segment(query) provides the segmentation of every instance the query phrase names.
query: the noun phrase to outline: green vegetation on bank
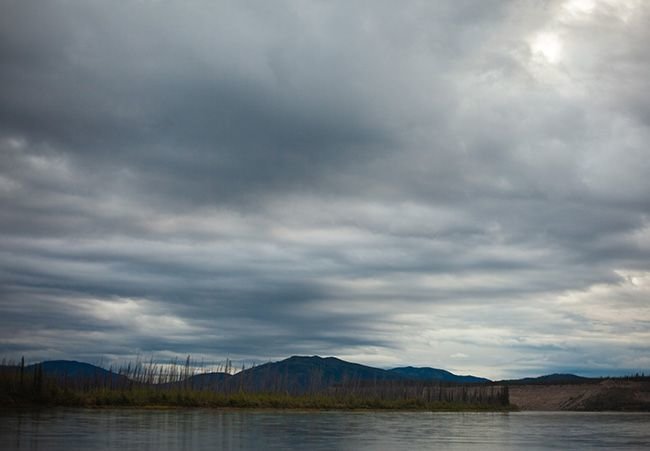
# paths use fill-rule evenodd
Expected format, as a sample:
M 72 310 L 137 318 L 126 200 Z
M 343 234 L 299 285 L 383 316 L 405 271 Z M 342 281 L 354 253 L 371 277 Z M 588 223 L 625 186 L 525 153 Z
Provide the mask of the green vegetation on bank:
M 82 407 L 194 407 L 217 408 L 262 408 L 285 409 L 341 409 L 400 410 L 455 411 L 499 411 L 512 410 L 510 405 L 473 404 L 458 402 L 434 401 L 429 402 L 418 399 L 391 399 L 371 398 L 353 395 L 330 395 L 318 394 L 292 395 L 277 393 L 221 393 L 209 391 L 183 390 L 163 390 L 152 388 L 137 388 L 129 390 L 99 389 L 79 391 L 52 386 L 40 393 L 27 392 L 10 394 L 2 393 L 1 404 L 8 407 L 34 406 L 32 405 Z

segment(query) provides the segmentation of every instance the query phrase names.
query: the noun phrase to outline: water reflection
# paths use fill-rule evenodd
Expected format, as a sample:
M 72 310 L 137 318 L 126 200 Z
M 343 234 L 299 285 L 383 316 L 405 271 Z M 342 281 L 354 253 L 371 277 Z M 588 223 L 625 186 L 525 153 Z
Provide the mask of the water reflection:
M 185 410 L 78 409 L 46 409 L 42 410 L 0 411 L 0 449 L 57 450 L 84 449 L 154 449 L 158 450 L 177 449 L 192 450 L 215 449 L 353 449 L 357 450 L 408 449 L 597 449 L 638 449 L 650 446 L 650 415 L 644 414 L 518 413 L 339 412 L 253 411 L 235 411 L 190 409 Z

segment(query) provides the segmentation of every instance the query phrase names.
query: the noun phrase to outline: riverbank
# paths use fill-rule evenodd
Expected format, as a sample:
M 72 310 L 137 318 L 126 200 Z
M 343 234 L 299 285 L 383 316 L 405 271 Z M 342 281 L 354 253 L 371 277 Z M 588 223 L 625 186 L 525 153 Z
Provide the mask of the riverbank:
M 521 410 L 530 411 L 623 411 L 650 412 L 650 381 L 634 381 L 610 379 L 606 379 L 597 383 L 542 385 L 512 385 L 509 391 L 510 403 Z
M 241 393 L 225 394 L 206 391 L 168 391 L 136 389 L 131 391 L 97 390 L 78 392 L 74 391 L 56 390 L 37 395 L 21 396 L 2 396 L 1 403 L 4 408 L 34 407 L 39 406 L 50 407 L 97 407 L 178 408 L 194 407 L 207 408 L 267 409 L 328 410 L 397 410 L 459 412 L 514 411 L 514 406 L 506 405 L 480 404 L 437 401 L 426 402 L 420 399 L 388 399 L 359 397 L 354 395 L 342 396 L 330 396 L 317 394 L 301 395 L 290 395 L 274 393 Z

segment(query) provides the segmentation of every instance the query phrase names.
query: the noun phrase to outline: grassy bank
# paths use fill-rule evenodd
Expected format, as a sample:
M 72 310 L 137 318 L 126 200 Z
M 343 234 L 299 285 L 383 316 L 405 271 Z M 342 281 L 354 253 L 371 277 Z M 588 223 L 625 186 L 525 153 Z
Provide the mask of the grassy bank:
M 47 406 L 88 407 L 150 407 L 173 408 L 198 407 L 209 408 L 238 408 L 307 409 L 349 409 L 390 410 L 455 411 L 502 411 L 511 410 L 511 405 L 505 404 L 427 400 L 415 397 L 404 397 L 400 398 L 370 395 L 366 393 L 314 393 L 298 395 L 274 392 L 237 392 L 227 393 L 210 390 L 196 390 L 189 388 L 169 388 L 152 385 L 136 385 L 120 388 L 98 387 L 71 388 L 62 386 L 54 378 L 40 381 L 29 378 L 8 381 L 6 377 L 0 385 L 0 406 L 6 407 Z
M 478 404 L 438 401 L 426 402 L 420 399 L 392 399 L 370 398 L 351 395 L 332 396 L 316 394 L 302 395 L 290 395 L 275 393 L 238 393 L 226 394 L 207 391 L 174 391 L 143 388 L 124 391 L 100 389 L 84 391 L 65 390 L 53 387 L 42 393 L 15 393 L 11 396 L 5 393 L 1 400 L 4 407 L 43 406 L 93 407 L 193 407 L 216 408 L 262 408 L 285 409 L 350 409 L 395 410 L 452 411 L 502 411 L 511 410 L 511 406 Z

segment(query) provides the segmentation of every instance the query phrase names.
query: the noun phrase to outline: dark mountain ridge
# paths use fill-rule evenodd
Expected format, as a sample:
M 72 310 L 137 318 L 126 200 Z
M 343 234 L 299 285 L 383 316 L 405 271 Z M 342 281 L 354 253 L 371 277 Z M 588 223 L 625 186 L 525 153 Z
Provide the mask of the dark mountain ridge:
M 392 381 L 426 383 L 473 384 L 483 384 L 493 382 L 488 379 L 471 375 L 457 375 L 446 370 L 427 367 L 400 367 L 387 370 L 345 361 L 334 357 L 304 356 L 293 356 L 281 361 L 271 362 L 249 368 L 234 374 L 220 372 L 196 374 L 160 385 L 168 386 L 175 385 L 197 389 L 234 391 L 238 390 L 253 391 L 280 391 L 295 394 L 318 391 L 333 386 L 378 383 L 388 383 Z M 131 380 L 125 375 L 83 362 L 59 360 L 40 363 L 44 375 L 71 380 L 82 380 L 86 383 L 104 384 L 108 382 L 121 384 Z M 552 374 L 539 377 L 500 381 L 495 383 L 513 385 L 538 384 L 587 383 L 596 379 L 586 378 L 570 374 Z M 37 365 L 28 365 L 25 371 L 34 371 Z
M 52 375 L 66 375 L 72 377 L 93 377 L 99 375 L 103 376 L 116 375 L 116 373 L 98 366 L 83 362 L 66 360 L 55 360 L 51 361 L 45 361 L 39 364 L 26 365 L 25 370 L 32 371 L 39 365 L 45 374 Z
M 597 378 L 591 378 L 579 376 L 573 374 L 561 373 L 555 373 L 553 374 L 545 375 L 537 377 L 528 377 L 520 379 L 498 381 L 501 383 L 511 385 L 550 385 L 569 384 L 594 383 L 601 380 Z
M 361 381 L 385 381 L 402 379 L 399 375 L 391 373 L 385 370 L 346 361 L 333 357 L 324 358 L 317 356 L 294 356 L 278 362 L 271 362 L 245 370 L 233 376 L 233 380 L 250 390 L 259 391 L 287 391 L 291 393 L 298 393 L 310 391 L 317 391 L 329 386 L 341 384 L 350 384 Z
M 399 375 L 410 380 L 427 381 L 440 381 L 458 383 L 486 383 L 491 382 L 489 379 L 470 375 L 457 375 L 445 370 L 427 367 L 415 367 L 409 366 L 407 367 L 401 367 L 388 370 L 391 372 Z
M 24 371 L 34 373 L 39 367 L 43 374 L 61 381 L 72 384 L 99 385 L 110 385 L 123 384 L 129 382 L 129 379 L 125 376 L 98 366 L 83 362 L 64 360 L 54 360 L 26 366 Z
M 339 386 L 378 384 L 385 384 L 398 381 L 402 383 L 412 382 L 426 383 L 480 384 L 490 382 L 488 379 L 471 376 L 459 376 L 445 370 L 430 368 L 419 368 L 407 367 L 387 370 L 345 361 L 334 357 L 304 356 L 293 356 L 285 360 L 263 364 L 242 371 L 233 375 L 221 373 L 209 373 L 192 376 L 187 382 L 194 388 L 205 389 L 217 389 L 229 391 L 242 389 L 248 391 L 282 391 L 290 393 L 302 393 L 322 390 L 328 387 Z

